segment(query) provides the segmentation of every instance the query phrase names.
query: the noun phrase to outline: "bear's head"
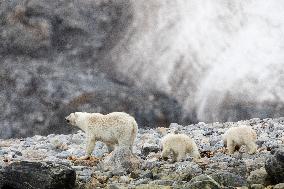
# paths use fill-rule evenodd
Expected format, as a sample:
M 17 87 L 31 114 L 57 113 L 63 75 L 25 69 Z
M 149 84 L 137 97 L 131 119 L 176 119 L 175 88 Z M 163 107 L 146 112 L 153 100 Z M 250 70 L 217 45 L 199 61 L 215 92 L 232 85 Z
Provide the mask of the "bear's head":
M 65 117 L 66 122 L 71 125 L 76 126 L 78 126 L 82 121 L 86 120 L 86 117 L 90 114 L 86 112 L 74 112 L 76 113 L 71 113 L 69 116 Z
M 65 118 L 66 122 L 71 125 L 76 126 L 76 119 L 78 119 L 78 115 L 76 111 L 75 113 L 72 113 L 66 117 Z
M 74 112 L 76 113 L 71 113 L 69 116 L 65 117 L 66 122 L 71 125 L 74 126 L 76 126 L 83 130 L 85 130 L 85 127 L 88 121 L 91 114 L 86 112 Z

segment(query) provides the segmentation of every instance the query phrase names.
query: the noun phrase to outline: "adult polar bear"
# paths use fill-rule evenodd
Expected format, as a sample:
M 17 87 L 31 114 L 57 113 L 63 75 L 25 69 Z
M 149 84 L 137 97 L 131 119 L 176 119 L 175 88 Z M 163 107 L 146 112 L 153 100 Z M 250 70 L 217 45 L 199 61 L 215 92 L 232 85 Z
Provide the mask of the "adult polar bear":
M 97 141 L 101 141 L 105 143 L 110 151 L 112 151 L 117 143 L 120 146 L 129 147 L 131 151 L 137 135 L 138 130 L 138 126 L 134 118 L 128 114 L 123 112 L 115 112 L 105 115 L 98 113 L 75 112 L 71 114 L 65 118 L 68 123 L 74 126 L 76 126 L 83 130 L 86 134 L 87 139 L 86 146 L 86 155 L 81 159 L 85 159 L 89 158 L 94 148 Z

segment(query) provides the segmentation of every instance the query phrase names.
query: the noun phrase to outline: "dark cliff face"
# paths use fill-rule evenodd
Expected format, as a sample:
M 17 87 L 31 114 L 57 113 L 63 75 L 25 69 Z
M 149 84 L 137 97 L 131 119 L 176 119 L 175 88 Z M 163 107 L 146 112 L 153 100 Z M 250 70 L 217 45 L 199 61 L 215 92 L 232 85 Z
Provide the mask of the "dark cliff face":
M 0 1 L 0 115 L 1 137 L 17 137 L 40 134 L 71 132 L 71 128 L 66 125 L 63 120 L 66 115 L 73 111 L 94 111 L 104 113 L 115 111 L 126 111 L 136 118 L 140 126 L 168 126 L 170 122 L 187 123 L 199 121 L 220 121 L 244 119 L 252 117 L 267 117 L 283 116 L 283 98 L 278 94 L 283 94 L 283 58 L 277 55 L 284 50 L 276 48 L 270 62 L 259 63 L 252 66 L 254 62 L 240 60 L 236 57 L 237 64 L 226 59 L 222 62 L 217 58 L 223 56 L 235 57 L 230 55 L 233 39 L 238 38 L 237 32 L 243 29 L 238 20 L 245 21 L 248 14 L 241 7 L 249 7 L 249 3 L 223 4 L 210 4 L 206 9 L 220 6 L 226 10 L 223 16 L 212 14 L 202 15 L 198 7 L 198 2 L 181 0 L 170 3 L 158 0 L 149 2 L 129 0 L 74 0 L 70 1 L 34 0 Z M 232 72 L 238 68 L 240 62 L 244 69 L 257 70 L 236 75 Z M 274 20 L 268 17 L 268 21 L 282 24 L 282 20 Z M 240 17 L 232 17 L 232 12 L 237 12 Z M 253 25 L 248 18 L 246 27 Z M 230 31 L 231 27 L 237 27 L 236 32 Z M 275 35 L 269 47 L 279 35 Z M 207 20 L 213 16 L 214 23 Z M 239 52 L 238 48 L 233 52 Z M 218 70 L 224 70 L 224 74 Z M 257 49 L 255 51 L 265 52 Z
M 182 120 L 181 111 L 181 105 L 174 99 L 154 89 L 147 90 L 120 82 L 113 77 L 111 65 L 103 59 L 124 33 L 132 19 L 131 4 L 127 1 L 62 1 L 58 2 L 34 0 L 30 1 L 5 1 L 1 3 L 0 12 L 0 64 L 0 77 L 1 83 L 0 94 L 1 128 L 0 137 L 15 137 L 30 136 L 36 134 L 63 133 L 70 132 L 71 128 L 64 122 L 64 117 L 73 111 L 85 111 L 107 113 L 114 111 L 125 111 L 136 117 L 138 123 L 141 127 L 146 126 L 154 127 L 159 126 L 166 126 L 173 122 Z

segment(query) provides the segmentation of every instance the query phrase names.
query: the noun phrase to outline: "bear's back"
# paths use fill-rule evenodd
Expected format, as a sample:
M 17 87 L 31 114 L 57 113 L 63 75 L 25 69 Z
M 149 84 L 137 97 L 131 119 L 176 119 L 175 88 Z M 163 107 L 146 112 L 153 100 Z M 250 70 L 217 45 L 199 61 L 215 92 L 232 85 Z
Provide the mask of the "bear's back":
M 167 135 L 163 138 L 161 142 L 163 146 L 164 145 L 183 145 L 188 143 L 189 141 L 191 144 L 192 140 L 189 136 L 188 136 L 184 134 L 169 134 Z
M 224 136 L 225 136 L 225 138 L 229 137 L 237 141 L 242 141 L 244 142 L 248 140 L 256 140 L 257 136 L 255 130 L 254 130 L 249 126 L 240 126 L 236 127 L 232 127 L 227 130 Z

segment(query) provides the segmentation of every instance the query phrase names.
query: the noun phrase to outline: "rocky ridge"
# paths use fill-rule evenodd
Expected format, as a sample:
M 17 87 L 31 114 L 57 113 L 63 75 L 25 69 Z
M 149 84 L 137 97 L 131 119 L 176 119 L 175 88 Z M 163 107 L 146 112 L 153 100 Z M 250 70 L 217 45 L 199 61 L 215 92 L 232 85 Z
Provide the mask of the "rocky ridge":
M 138 136 L 134 148 L 134 155 L 124 149 L 117 148 L 112 153 L 108 154 L 106 146 L 102 143 L 98 142 L 93 153 L 93 157 L 88 160 L 81 160 L 78 158 L 84 155 L 85 140 L 85 135 L 81 130 L 74 134 L 64 135 L 57 135 L 53 134 L 46 136 L 34 135 L 36 136 L 20 139 L 0 140 L 0 160 L 1 166 L 0 173 L 2 186 L 7 182 L 3 176 L 13 167 L 19 167 L 21 163 L 26 166 L 30 163 L 23 163 L 23 162 L 42 163 L 46 167 L 53 165 L 60 167 L 61 172 L 72 177 L 71 168 L 76 171 L 76 186 L 71 186 L 78 188 L 197 188 L 202 188 L 206 187 L 217 188 L 251 187 L 252 188 L 283 188 L 284 178 L 283 174 L 284 166 L 284 150 L 282 147 L 284 143 L 284 118 L 272 119 L 260 119 L 256 118 L 250 120 L 235 122 L 217 123 L 219 122 L 209 124 L 201 123 L 185 126 L 172 123 L 169 128 L 143 129 L 139 129 Z M 170 158 L 167 162 L 160 159 L 160 139 L 166 134 L 172 132 L 189 134 L 196 142 L 201 154 L 202 158 L 196 161 L 188 156 L 184 161 L 172 163 Z M 221 136 L 229 127 L 241 125 L 244 124 L 252 126 L 256 131 L 258 136 L 257 140 L 258 150 L 256 154 L 250 155 L 246 153 L 244 148 L 232 155 L 226 155 Z M 45 186 L 52 186 L 54 177 L 50 176 L 50 182 Z M 47 175 L 56 175 L 56 172 L 50 172 L 46 171 Z M 12 180 L 9 185 L 13 185 Z M 70 185 L 65 187 L 70 189 Z M 29 173 L 31 177 L 33 173 Z

